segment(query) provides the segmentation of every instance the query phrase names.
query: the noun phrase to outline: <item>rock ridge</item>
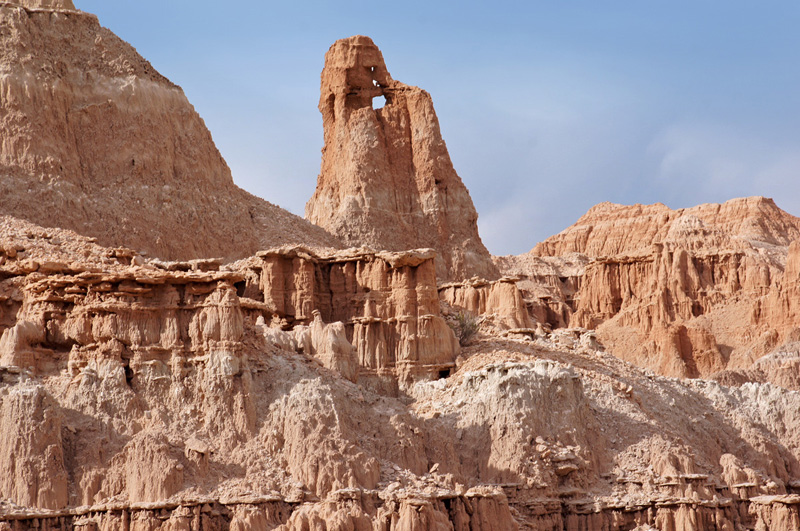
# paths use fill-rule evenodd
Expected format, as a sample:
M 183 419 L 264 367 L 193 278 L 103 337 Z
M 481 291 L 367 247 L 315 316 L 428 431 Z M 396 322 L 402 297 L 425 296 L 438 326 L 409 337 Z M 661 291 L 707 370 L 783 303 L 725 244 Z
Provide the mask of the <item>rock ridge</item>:
M 316 216 L 335 220 L 334 233 L 359 245 L 345 249 L 330 235 L 238 191 L 201 120 L 177 88 L 89 15 L 71 11 L 69 0 L 25 0 L 22 7 L 0 2 L 0 89 L 0 207 L 20 215 L 0 215 L 0 531 L 358 530 L 422 530 L 796 531 L 800 525 L 800 391 L 800 257 L 800 222 L 763 197 L 673 211 L 662 205 L 599 205 L 568 229 L 521 257 L 489 257 L 477 234 L 474 206 L 450 162 L 428 93 L 392 80 L 373 41 L 357 36 L 333 44 L 323 72 L 321 101 L 326 139 L 320 184 L 309 206 Z M 470 320 L 475 333 L 460 345 L 448 323 Z M 374 111 L 371 99 L 386 96 L 388 105 Z M 92 237 L 41 223 L 72 226 Z
M 9 529 L 132 528 L 170 530 L 195 525 L 213 529 L 303 529 L 339 522 L 352 528 L 555 529 L 604 528 L 621 530 L 643 525 L 694 530 L 752 528 L 787 530 L 797 515 L 800 467 L 796 426 L 799 394 L 774 385 L 749 383 L 728 387 L 713 381 L 664 378 L 625 363 L 596 347 L 588 330 L 510 329 L 504 338 L 484 331 L 458 354 L 431 339 L 423 322 L 442 324 L 432 251 L 382 252 L 360 249 L 323 253 L 296 246 L 271 249 L 231 265 L 212 261 L 163 262 L 123 248 L 108 249 L 66 230 L 46 229 L 5 217 L 0 249 L 0 420 L 14 429 L 0 431 L 0 468 L 21 475 L 0 478 L 0 527 Z M 473 281 L 441 286 L 444 291 L 457 290 L 486 308 L 493 289 L 503 293 L 516 285 L 508 278 L 493 282 Z M 369 356 L 382 351 L 390 355 L 375 374 Z M 800 270 L 795 244 L 788 271 Z
M 793 386 L 797 385 L 774 368 L 766 372 L 747 372 L 757 359 L 780 349 L 792 351 L 794 342 L 800 339 L 790 294 L 794 288 L 796 242 L 800 236 L 800 219 L 779 209 L 771 198 L 753 197 L 734 199 L 723 204 L 708 204 L 673 211 L 661 204 L 628 206 L 602 203 L 589 210 L 575 225 L 537 245 L 528 255 L 497 259 L 507 274 L 521 274 L 523 298 L 529 309 L 546 306 L 550 309 L 561 308 L 557 314 L 540 311 L 538 321 L 553 325 L 596 329 L 599 341 L 628 361 L 667 375 L 686 377 L 731 376 L 730 371 Z M 554 264 L 577 260 L 576 255 L 583 264 L 566 275 L 557 272 L 558 265 L 543 276 L 545 261 Z
M 111 247 L 122 245 L 166 259 L 223 257 L 229 260 L 247 257 L 259 249 L 292 242 L 321 247 L 340 247 L 338 240 L 318 227 L 238 188 L 202 120 L 180 89 L 161 75 L 136 50 L 99 24 L 97 17 L 76 10 L 69 0 L 30 0 L 0 4 L 0 90 L 3 94 L 0 109 L 0 211 L 45 226 L 70 228 Z

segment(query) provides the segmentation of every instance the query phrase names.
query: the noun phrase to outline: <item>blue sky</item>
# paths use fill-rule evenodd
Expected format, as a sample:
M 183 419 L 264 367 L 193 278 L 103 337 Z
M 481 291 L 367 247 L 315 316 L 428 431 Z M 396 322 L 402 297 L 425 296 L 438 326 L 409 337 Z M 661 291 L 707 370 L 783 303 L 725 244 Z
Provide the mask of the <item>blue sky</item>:
M 322 125 L 316 108 L 324 53 L 334 40 L 356 34 L 370 35 L 381 49 L 393 78 L 430 91 L 454 165 L 470 190 L 477 209 L 482 239 L 493 254 L 519 254 L 569 225 L 597 202 L 640 203 L 663 202 L 674 209 L 750 195 L 767 195 L 792 214 L 800 215 L 800 16 L 800 2 L 727 0 L 491 2 L 407 1 L 402 3 L 332 2 L 222 2 L 74 0 L 78 8 L 97 14 L 101 23 L 132 44 L 154 67 L 181 87 L 206 122 L 238 185 L 301 216 L 319 173 Z

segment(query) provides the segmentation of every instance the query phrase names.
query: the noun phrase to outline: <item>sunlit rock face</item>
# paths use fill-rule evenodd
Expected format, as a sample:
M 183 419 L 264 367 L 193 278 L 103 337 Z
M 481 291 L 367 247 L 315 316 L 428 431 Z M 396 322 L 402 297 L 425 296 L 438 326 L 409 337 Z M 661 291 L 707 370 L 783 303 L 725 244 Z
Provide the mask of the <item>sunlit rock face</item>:
M 229 168 L 218 151 L 206 126 L 180 88 L 158 73 L 134 48 L 100 25 L 96 16 L 75 10 L 70 0 L 32 0 L 0 4 L 0 185 L 0 211 L 46 226 L 67 227 L 109 246 L 125 245 L 168 260 L 207 257 L 243 258 L 262 248 L 294 242 L 307 245 L 338 246 L 336 239 L 311 224 L 234 186 Z
M 348 244 L 396 251 L 424 247 L 437 250 L 437 276 L 441 279 L 462 279 L 477 275 L 493 279 L 497 273 L 490 256 L 480 239 L 477 228 L 477 214 L 468 191 L 454 169 L 441 133 L 430 95 L 422 89 L 395 81 L 389 74 L 380 51 L 368 37 L 356 36 L 336 41 L 327 53 L 321 81 L 320 110 L 323 116 L 324 140 L 322 166 L 315 193 L 306 205 L 306 218 L 327 229 Z M 374 101 L 385 97 L 385 106 L 373 110 Z
M 477 243 L 471 203 L 448 162 L 426 93 L 391 81 L 375 46 L 362 36 L 335 43 L 323 81 L 323 113 L 330 99 L 325 163 L 369 176 L 371 167 L 388 169 L 404 188 L 395 205 L 385 202 L 392 180 L 342 179 L 354 233 L 392 238 L 413 250 L 319 249 L 321 229 L 231 199 L 229 178 L 198 119 L 175 86 L 159 76 L 126 45 L 67 3 L 0 5 L 2 161 L 0 235 L 0 531 L 137 530 L 518 530 L 798 530 L 800 521 L 800 403 L 796 328 L 800 313 L 800 246 L 797 220 L 761 197 L 673 212 L 665 207 L 599 205 L 576 225 L 525 256 L 496 259 L 505 276 L 494 278 Z M 235 249 L 236 263 L 208 257 L 171 261 L 153 257 L 153 249 L 172 257 Z M 93 237 L 26 221 L 22 216 L 99 232 Z M 450 327 L 461 319 L 475 328 L 462 347 Z M 324 181 L 330 217 L 337 181 Z M 276 236 L 309 244 L 262 246 Z M 394 213 L 371 225 L 375 204 Z M 390 101 L 377 113 L 367 104 L 379 94 Z M 708 379 L 666 377 L 638 365 L 676 376 L 713 375 Z M 121 245 L 126 242 L 150 246 L 150 254 Z
M 519 283 L 529 308 L 561 306 L 559 314 L 539 313 L 553 325 L 597 329 L 598 340 L 623 359 L 665 375 L 688 377 L 725 376 L 725 371 L 748 371 L 756 360 L 773 352 L 798 350 L 793 346 L 800 338 L 796 304 L 792 302 L 797 282 L 797 241 L 800 237 L 800 219 L 779 209 L 770 198 L 754 197 L 676 210 L 660 205 L 597 205 L 569 228 L 537 245 L 528 255 L 498 259 L 506 273 L 521 275 L 525 280 Z M 779 374 L 778 366 L 798 368 L 797 355 L 761 361 L 756 372 L 742 378 L 768 379 L 795 387 L 798 379 Z M 570 261 L 581 263 L 579 268 L 565 266 Z

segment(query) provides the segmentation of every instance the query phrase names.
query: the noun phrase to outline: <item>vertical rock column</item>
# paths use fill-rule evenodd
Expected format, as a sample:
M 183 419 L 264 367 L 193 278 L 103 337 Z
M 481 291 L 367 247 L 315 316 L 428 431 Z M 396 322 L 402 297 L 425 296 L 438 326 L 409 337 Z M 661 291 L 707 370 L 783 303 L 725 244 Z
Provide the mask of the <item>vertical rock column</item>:
M 497 272 L 478 234 L 476 211 L 467 189 L 454 169 L 441 133 L 430 95 L 422 89 L 393 80 L 386 68 L 380 51 L 369 37 L 355 36 L 335 42 L 327 53 L 321 79 L 320 110 L 323 116 L 324 140 L 321 171 L 315 192 L 306 206 L 306 218 L 340 237 L 348 245 L 396 251 L 425 247 L 437 250 L 436 272 L 439 279 L 461 279 L 476 275 L 496 279 Z M 373 110 L 373 99 L 385 97 L 385 106 Z

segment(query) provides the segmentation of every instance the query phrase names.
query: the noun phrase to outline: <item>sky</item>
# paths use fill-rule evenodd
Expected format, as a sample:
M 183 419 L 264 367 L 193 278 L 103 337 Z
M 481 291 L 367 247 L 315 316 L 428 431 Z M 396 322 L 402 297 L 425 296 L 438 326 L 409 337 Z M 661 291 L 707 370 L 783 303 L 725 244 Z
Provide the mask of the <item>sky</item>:
M 157 70 L 181 87 L 209 128 L 239 187 L 302 216 L 305 203 L 315 189 L 322 144 L 322 120 L 317 108 L 324 53 L 335 40 L 357 34 L 369 35 L 380 48 L 392 77 L 430 92 L 450 154 L 478 209 L 481 238 L 492 254 L 519 254 L 572 224 L 593 205 L 605 201 L 628 204 L 661 202 L 674 209 L 750 195 L 771 196 L 782 209 L 800 216 L 800 1 L 660 0 L 459 1 L 439 0 L 394 2 L 314 1 L 281 2 L 241 0 L 235 3 L 174 0 L 74 0 L 77 8 L 96 14 L 102 24 L 133 45 Z

